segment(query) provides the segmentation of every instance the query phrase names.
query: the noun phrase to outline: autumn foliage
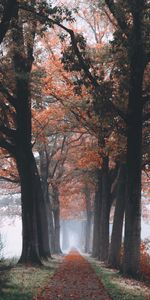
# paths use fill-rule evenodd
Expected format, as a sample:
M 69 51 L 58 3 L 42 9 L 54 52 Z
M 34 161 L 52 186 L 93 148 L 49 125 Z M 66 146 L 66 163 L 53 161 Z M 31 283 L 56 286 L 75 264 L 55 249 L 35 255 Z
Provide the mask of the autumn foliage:
M 150 249 L 150 242 L 148 239 L 144 241 L 142 241 L 141 246 L 141 262 L 140 260 L 141 268 L 141 274 L 142 278 L 148 280 L 146 281 L 150 282 L 150 251 L 149 253 Z

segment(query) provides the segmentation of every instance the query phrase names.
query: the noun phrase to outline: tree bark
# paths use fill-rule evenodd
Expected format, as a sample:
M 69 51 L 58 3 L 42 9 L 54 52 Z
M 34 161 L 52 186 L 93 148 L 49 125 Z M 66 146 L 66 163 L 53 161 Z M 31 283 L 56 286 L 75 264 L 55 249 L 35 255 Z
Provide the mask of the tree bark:
M 21 257 L 19 262 L 24 263 L 40 263 L 42 258 L 46 259 L 46 258 L 50 257 L 50 252 L 48 236 L 48 227 L 46 215 L 46 209 L 43 197 L 40 180 L 34 157 L 31 151 L 26 153 L 25 149 L 22 151 L 18 151 L 17 158 L 17 165 L 20 177 L 21 185 L 22 214 L 23 238 L 23 245 Z
M 91 234 L 91 225 L 92 219 L 91 202 L 90 191 L 87 185 L 85 188 L 84 195 L 85 193 L 86 207 L 86 211 L 87 217 L 86 224 L 86 228 L 85 235 L 86 233 L 85 242 L 85 253 L 89 253 L 90 251 Z
M 55 245 L 54 250 L 55 254 L 59 254 L 61 253 L 60 242 L 60 209 L 58 208 L 53 211 L 54 215 L 55 232 Z
M 109 159 L 108 157 L 104 157 L 103 159 L 102 172 L 102 200 L 100 216 L 100 231 L 99 250 L 99 259 L 103 261 L 107 261 L 108 257 L 109 245 L 109 220 L 110 212 L 111 198 L 111 194 L 110 187 L 111 187 L 109 175 Z
M 120 257 L 122 238 L 122 232 L 125 209 L 126 193 L 127 172 L 127 168 L 124 163 L 120 166 L 119 170 L 116 195 L 116 201 L 114 218 L 111 238 L 111 242 L 110 246 L 108 263 L 111 267 L 115 268 L 119 268 L 120 266 Z
M 100 234 L 99 236 L 100 226 L 100 214 L 102 202 L 102 177 L 101 170 L 97 170 L 97 185 L 95 197 L 94 206 L 94 216 L 93 233 L 93 243 L 92 256 L 95 258 L 99 256 L 99 242 Z
M 55 251 L 55 241 L 54 243 L 55 239 L 54 222 L 54 218 L 52 209 L 51 200 L 50 198 L 50 205 L 47 209 L 49 210 L 49 229 L 50 245 L 51 253 L 53 254 Z
M 60 208 L 59 197 L 59 193 L 58 188 L 53 186 L 53 208 L 54 224 L 54 252 L 55 254 L 59 254 L 61 253 L 60 242 Z
M 144 17 L 145 1 L 143 0 L 132 3 L 127 2 L 127 4 L 131 14 L 132 23 L 131 27 L 126 20 L 126 9 L 118 6 L 114 1 L 105 0 L 111 12 L 114 16 L 123 34 L 125 34 L 127 39 L 126 43 L 127 45 L 129 68 L 130 69 L 129 80 L 128 114 L 126 119 L 127 125 L 127 199 L 125 213 L 125 227 L 124 250 L 124 257 L 123 270 L 124 274 L 134 277 L 138 276 L 140 272 L 140 244 L 141 236 L 140 238 L 141 228 L 141 180 L 142 146 L 142 110 L 143 112 L 142 94 L 144 71 L 147 60 L 147 54 L 145 50 L 146 29 L 145 24 L 143 24 Z M 123 12 L 119 15 L 118 13 L 118 9 Z
M 33 60 L 33 49 L 36 26 L 36 22 L 29 20 L 28 25 L 31 32 L 31 38 L 30 43 L 25 46 L 24 41 L 22 20 L 20 14 L 16 11 L 14 26 L 12 33 L 14 48 L 13 59 L 16 84 L 16 132 L 15 145 L 16 151 L 15 156 L 21 183 L 22 216 L 23 230 L 23 245 L 22 254 L 20 260 L 21 263 L 41 263 L 41 258 L 47 258 L 50 254 L 48 235 L 48 227 L 46 215 L 46 209 L 43 196 L 40 179 L 35 160 L 32 151 L 32 135 L 31 112 L 31 101 L 30 80 L 30 76 Z
M 127 199 L 125 217 L 125 228 L 124 251 L 124 257 L 123 272 L 128 275 L 135 277 L 139 276 L 140 270 L 140 244 L 141 240 L 140 236 L 141 230 L 141 177 L 142 155 L 142 111 L 143 107 L 142 100 L 142 91 L 144 71 L 145 65 L 144 61 L 143 44 L 142 21 L 142 6 L 141 8 L 137 2 L 135 13 L 134 11 L 134 23 L 130 40 L 130 51 L 129 55 L 130 61 L 130 74 L 129 89 L 128 112 L 127 137 L 127 176 L 128 174 L 127 183 Z
M 33 188 L 31 179 L 33 175 L 32 167 L 31 166 L 31 159 L 30 157 L 30 161 L 28 156 L 26 157 L 24 153 L 19 153 L 18 157 L 17 158 L 17 167 L 19 172 L 21 185 L 21 191 L 22 213 L 22 231 L 23 241 L 21 259 L 20 257 L 19 263 L 36 263 L 41 264 L 39 251 L 38 236 L 37 221 L 36 210 L 36 206 L 35 199 L 33 199 Z
M 51 202 L 49 194 L 48 178 L 49 172 L 49 163 L 47 155 L 46 150 L 42 149 L 39 151 L 40 161 L 40 172 L 42 187 L 43 194 L 46 210 L 47 219 L 48 227 L 48 231 L 49 241 L 51 252 L 52 254 L 54 251 L 54 228 L 53 215 Z

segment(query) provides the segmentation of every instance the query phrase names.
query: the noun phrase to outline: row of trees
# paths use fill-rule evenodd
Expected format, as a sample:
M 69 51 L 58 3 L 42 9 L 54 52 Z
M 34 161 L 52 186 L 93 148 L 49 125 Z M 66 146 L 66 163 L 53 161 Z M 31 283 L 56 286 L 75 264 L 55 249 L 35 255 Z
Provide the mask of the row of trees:
M 70 189 L 72 183 L 78 185 L 84 201 L 81 209 L 87 211 L 87 238 L 89 234 L 91 221 L 91 202 L 95 193 L 94 210 L 93 255 L 115 267 L 120 267 L 119 255 L 121 248 L 123 219 L 125 215 L 124 253 L 122 269 L 125 274 L 136 276 L 140 273 L 140 233 L 141 211 L 141 176 L 142 168 L 147 168 L 149 163 L 149 137 L 147 128 L 149 124 L 149 77 L 148 73 L 150 56 L 148 39 L 149 35 L 149 2 L 144 0 L 130 1 L 85 1 L 80 10 L 69 11 L 66 7 L 53 6 L 44 1 L 40 2 L 33 0 L 27 4 L 23 1 L 4 1 L 1 7 L 2 15 L 0 26 L 0 34 L 2 45 L 0 93 L 1 121 L 0 129 L 1 133 L 0 146 L 15 159 L 20 180 L 21 190 L 23 233 L 23 249 L 20 262 L 40 262 L 42 258 L 47 258 L 51 256 L 50 245 L 53 252 L 60 252 L 59 233 L 60 199 L 67 199 L 67 193 L 64 184 Z M 73 15 L 75 11 L 80 24 L 82 19 L 88 30 L 84 33 L 91 38 L 86 41 L 82 34 L 73 30 L 74 23 Z M 115 202 L 115 209 L 111 245 L 109 245 L 109 223 L 111 206 Z M 37 153 L 39 170 L 33 153 L 33 149 Z M 88 237 L 86 243 L 86 250 L 89 251 Z M 40 37 L 39 32 L 45 33 L 45 37 Z M 9 6 L 11 2 L 13 8 L 10 13 Z M 67 22 L 71 23 L 70 28 L 66 26 Z

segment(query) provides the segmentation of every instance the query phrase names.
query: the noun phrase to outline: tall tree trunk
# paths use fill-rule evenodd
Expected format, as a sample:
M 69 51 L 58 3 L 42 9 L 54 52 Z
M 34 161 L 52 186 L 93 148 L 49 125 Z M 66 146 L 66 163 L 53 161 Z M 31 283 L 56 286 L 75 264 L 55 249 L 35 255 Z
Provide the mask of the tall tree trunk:
M 120 166 L 119 170 L 117 186 L 116 197 L 115 213 L 114 216 L 111 240 L 108 263 L 111 267 L 118 268 L 120 265 L 120 257 L 122 238 L 122 232 L 125 209 L 126 193 L 127 172 L 127 168 L 124 163 Z
M 61 253 L 60 242 L 60 211 L 59 207 L 53 211 L 54 215 L 54 216 L 55 232 L 54 230 L 55 234 L 55 246 L 54 248 L 55 254 L 57 254 L 55 253 L 59 254 Z
M 141 116 L 137 118 L 136 126 L 134 123 L 132 127 L 128 127 L 128 151 L 127 155 L 128 175 L 128 183 L 126 211 L 125 218 L 125 229 L 124 250 L 124 273 L 129 275 L 136 276 L 140 271 L 140 244 L 141 222 L 141 153 L 142 131 L 142 125 L 140 120 Z
M 54 224 L 54 253 L 60 254 L 61 253 L 60 242 L 60 209 L 59 196 L 59 192 L 57 187 L 55 186 L 53 186 L 53 208 Z
M 86 212 L 87 216 L 86 225 L 86 230 L 85 235 L 86 233 L 85 240 L 85 252 L 88 253 L 90 252 L 90 248 L 91 234 L 91 228 L 92 216 L 91 205 L 91 201 L 90 190 L 88 186 L 86 184 L 84 192 L 85 196 L 86 206 Z
M 50 198 L 50 205 L 47 209 L 49 210 L 49 229 L 50 245 L 51 253 L 53 254 L 55 251 L 55 238 L 54 223 L 54 218 L 52 209 L 51 200 Z
M 142 111 L 143 107 L 142 100 L 142 91 L 144 71 L 145 64 L 144 63 L 143 43 L 142 20 L 142 7 L 138 1 L 134 17 L 134 23 L 131 38 L 132 46 L 130 42 L 130 51 L 129 55 L 130 61 L 130 71 L 129 92 L 128 113 L 127 136 L 127 172 L 128 176 L 127 189 L 128 196 L 127 199 L 125 217 L 125 228 L 124 251 L 124 262 L 123 269 L 124 273 L 135 277 L 139 275 L 140 269 L 140 245 L 141 237 L 140 239 L 141 227 L 141 176 L 142 154 Z
M 81 220 L 80 224 L 81 228 L 80 230 L 80 234 L 78 234 L 79 238 L 78 241 L 78 245 L 81 251 L 84 252 L 85 252 L 86 235 L 86 222 L 85 220 Z
M 22 212 L 23 234 L 23 245 L 22 254 L 19 262 L 26 263 L 32 263 L 36 262 L 37 263 L 40 261 L 39 258 L 43 258 L 45 259 L 51 256 L 50 252 L 48 234 L 48 227 L 46 209 L 41 187 L 40 179 L 36 165 L 35 159 L 32 152 L 26 152 L 24 148 L 23 152 L 19 151 L 17 158 L 17 165 L 20 177 L 21 184 L 22 206 Z
M 43 196 L 43 192 L 40 183 L 40 177 L 38 176 L 38 186 L 37 205 L 37 218 L 38 226 L 39 244 L 39 250 L 40 256 L 42 259 L 46 259 L 51 258 L 50 244 L 49 231 L 49 224 L 48 220 L 47 211 L 49 207 Z
M 96 258 L 97 257 L 99 256 L 99 242 L 100 234 L 99 236 L 100 226 L 100 214 L 102 202 L 102 177 L 101 170 L 97 170 L 97 185 L 95 197 L 94 206 L 94 215 L 93 232 L 93 241 L 92 256 Z
M 99 252 L 99 259 L 103 261 L 105 261 L 108 259 L 109 243 L 109 222 L 110 210 L 111 196 L 110 187 L 111 187 L 109 175 L 109 159 L 108 157 L 104 157 L 103 159 L 102 172 L 102 202 L 100 216 L 100 233 Z
M 13 52 L 13 59 L 16 84 L 16 103 L 15 107 L 16 111 L 16 136 L 15 141 L 16 151 L 15 155 L 18 171 L 20 176 L 21 188 L 22 211 L 23 235 L 23 246 L 20 261 L 22 263 L 40 263 L 40 257 L 45 258 L 50 255 L 50 252 L 48 240 L 48 228 L 46 214 L 46 209 L 42 192 L 40 179 L 34 157 L 32 151 L 32 141 L 31 106 L 30 75 L 33 61 L 33 49 L 36 27 L 36 21 L 30 20 L 29 18 L 28 29 L 31 33 L 30 42 L 25 45 L 24 40 L 24 30 L 21 15 L 16 8 L 14 23 L 13 24 L 12 38 L 14 45 Z M 33 0 L 33 6 L 35 3 Z
M 22 223 L 23 241 L 21 258 L 20 258 L 19 262 L 28 263 L 32 262 L 33 263 L 40 263 L 39 245 L 38 240 L 37 218 L 36 211 L 36 205 L 34 197 L 34 194 L 32 182 L 33 170 L 32 172 L 33 167 L 31 167 L 31 156 L 30 158 L 28 154 L 27 157 L 24 152 L 22 153 L 21 154 L 19 150 L 19 154 L 17 158 L 17 165 L 20 177 L 21 186 L 21 190 L 22 212 Z
M 134 276 L 138 275 L 140 271 L 140 244 L 141 222 L 141 168 L 142 160 L 141 162 L 142 153 L 141 155 L 142 137 L 142 113 L 141 109 L 134 111 L 134 115 L 132 115 L 132 120 L 128 128 L 128 139 L 127 158 L 128 174 L 127 195 L 127 199 L 125 217 L 125 229 L 124 250 L 124 273 Z
M 86 236 L 85 241 L 85 253 L 90 253 L 91 237 L 91 233 L 92 213 L 90 210 L 89 212 L 87 212 L 86 228 L 86 233 L 85 231 Z
M 116 19 L 119 26 L 126 36 L 127 40 L 126 41 L 130 74 L 129 75 L 129 90 L 127 122 L 127 198 L 125 214 L 125 227 L 124 250 L 124 259 L 123 270 L 125 274 L 135 277 L 140 273 L 140 244 L 141 236 L 140 238 L 141 228 L 141 171 L 142 149 L 142 115 L 143 107 L 142 94 L 143 84 L 144 70 L 149 59 L 145 50 L 146 44 L 146 38 L 147 34 L 144 20 L 145 0 L 135 1 L 127 1 L 128 10 L 130 10 L 132 22 L 131 27 L 126 21 L 126 9 L 123 7 L 122 14 L 123 18 L 122 19 L 118 13 L 119 5 L 113 1 L 105 0 L 110 10 Z
M 48 225 L 49 241 L 51 252 L 52 253 L 54 253 L 54 225 L 52 207 L 51 200 L 49 194 L 48 178 L 49 174 L 49 162 L 47 154 L 46 149 L 42 149 L 39 151 L 40 161 L 40 172 L 42 187 L 44 199 L 45 204 L 46 208 L 47 221 Z

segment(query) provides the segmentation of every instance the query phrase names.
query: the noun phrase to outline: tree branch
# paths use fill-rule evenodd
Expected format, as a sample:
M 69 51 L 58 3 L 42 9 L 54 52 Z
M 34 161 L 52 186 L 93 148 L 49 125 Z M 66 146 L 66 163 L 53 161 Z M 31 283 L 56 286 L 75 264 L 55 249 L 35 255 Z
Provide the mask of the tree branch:
M 7 141 L 3 139 L 1 139 L 0 142 L 0 147 L 6 150 L 14 156 L 15 156 L 16 151 L 15 146 L 11 144 Z
M 115 0 L 105 0 L 105 2 L 109 9 L 112 14 L 116 20 L 120 28 L 123 32 L 124 33 L 125 33 L 127 37 L 129 33 L 129 30 L 125 17 L 124 13 L 121 7 L 121 6 L 116 5 L 114 1 Z
M 9 137 L 14 138 L 16 137 L 16 130 L 11 129 L 3 125 L 1 126 L 0 127 L 0 131 Z
M 6 87 L 5 88 L 1 82 L 0 83 L 0 91 L 3 95 L 14 108 L 16 109 L 17 105 L 17 103 L 16 98 L 12 96 Z
M 13 183 L 19 184 L 21 182 L 17 179 L 12 179 L 7 177 L 1 176 L 0 175 L 0 180 L 2 180 Z
M 99 94 L 101 87 L 100 85 L 94 76 L 93 76 L 83 58 L 78 47 L 78 43 L 76 39 L 76 37 L 74 31 L 68 28 L 62 24 L 52 19 L 47 16 L 43 15 L 40 13 L 35 12 L 34 8 L 30 7 L 32 6 L 24 5 L 20 4 L 19 7 L 24 10 L 26 10 L 33 13 L 34 16 L 40 21 L 45 22 L 51 26 L 53 25 L 57 25 L 58 26 L 68 33 L 70 35 L 72 46 L 80 64 L 86 76 L 90 81 L 93 85 L 97 93 Z M 123 118 L 124 121 L 127 122 L 127 115 L 124 113 L 118 108 L 110 101 L 109 102 L 109 103 L 111 106 L 121 118 Z M 116 8 L 113 0 L 106 0 L 106 4 L 108 2 L 115 12 Z M 120 22 L 122 22 L 122 26 L 127 29 L 127 24 L 121 19 L 120 18 Z
M 119 108 L 110 100 L 109 99 L 109 104 L 112 109 L 123 119 L 126 124 L 128 123 L 128 115 L 125 113 Z
M 18 6 L 22 9 L 33 13 L 33 14 L 37 20 L 44 22 L 50 25 L 50 26 L 55 25 L 59 26 L 61 28 L 69 34 L 71 39 L 72 45 L 76 55 L 78 58 L 79 62 L 81 65 L 87 77 L 92 83 L 96 88 L 100 88 L 100 86 L 95 78 L 95 76 L 94 78 L 89 70 L 89 68 L 86 64 L 78 47 L 78 45 L 75 34 L 73 31 L 57 21 L 52 19 L 47 16 L 43 15 L 45 14 L 35 12 L 34 8 L 30 6 L 21 4 Z

